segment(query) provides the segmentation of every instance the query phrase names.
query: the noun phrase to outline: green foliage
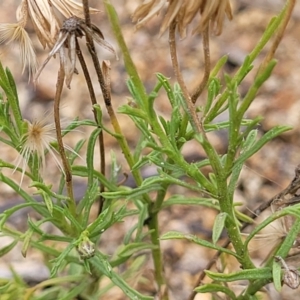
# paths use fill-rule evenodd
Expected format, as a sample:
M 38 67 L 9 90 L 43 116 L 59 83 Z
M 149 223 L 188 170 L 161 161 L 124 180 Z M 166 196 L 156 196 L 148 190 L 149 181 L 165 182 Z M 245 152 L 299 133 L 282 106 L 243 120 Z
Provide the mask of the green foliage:
M 172 85 L 166 76 L 156 73 L 156 84 L 151 92 L 147 94 L 134 66 L 123 39 L 113 7 L 107 2 L 106 7 L 123 54 L 129 78 L 127 84 L 132 103 L 119 107 L 117 112 L 127 115 L 138 129 L 140 134 L 135 148 L 131 151 L 122 132 L 108 130 L 102 122 L 102 112 L 99 105 L 93 105 L 96 121 L 74 119 L 63 133 L 67 134 L 81 125 L 92 127 L 93 131 L 87 139 L 86 161 L 81 165 L 75 163 L 76 153 L 71 153 L 68 158 L 72 175 L 87 179 L 87 187 L 84 195 L 76 207 L 75 216 L 68 205 L 71 196 L 61 193 L 67 183 L 62 170 L 59 191 L 53 190 L 52 185 L 46 185 L 40 175 L 40 157 L 33 151 L 28 158 L 26 171 L 10 162 L 1 160 L 0 180 L 21 196 L 24 202 L 3 212 L 0 216 L 0 228 L 2 236 L 10 236 L 13 240 L 10 244 L 0 249 L 0 256 L 6 255 L 21 241 L 23 257 L 31 247 L 44 254 L 51 272 L 51 278 L 31 288 L 15 274 L 12 280 L 0 280 L 0 292 L 8 299 L 17 299 L 23 293 L 26 299 L 72 299 L 80 295 L 84 299 L 95 299 L 114 286 L 118 286 L 129 299 L 154 299 L 130 287 L 129 280 L 143 263 L 138 256 L 151 250 L 154 263 L 155 279 L 160 288 L 164 283 L 160 240 L 184 239 L 203 247 L 218 251 L 231 257 L 243 267 L 241 271 L 228 273 L 206 270 L 206 274 L 213 282 L 195 288 L 196 293 L 222 293 L 233 299 L 254 299 L 263 286 L 273 281 L 277 290 L 281 288 L 281 265 L 272 258 L 262 267 L 255 267 L 249 253 L 248 245 L 258 232 L 277 219 L 292 214 L 298 221 L 300 206 L 287 207 L 275 213 L 259 224 L 244 241 L 240 234 L 241 222 L 251 220 L 236 209 L 234 202 L 234 194 L 244 163 L 267 143 L 290 128 L 286 126 L 276 126 L 262 136 L 258 137 L 257 128 L 263 117 L 251 119 L 245 117 L 261 86 L 270 76 L 276 64 L 274 60 L 258 73 L 245 96 L 241 98 L 238 87 L 253 68 L 253 62 L 276 31 L 282 20 L 283 14 L 272 20 L 255 49 L 248 55 L 240 68 L 233 77 L 225 74 L 224 79 L 219 74 L 228 58 L 222 57 L 211 72 L 207 85 L 207 96 L 205 104 L 197 109 L 204 115 L 201 120 L 205 133 L 195 132 L 180 85 L 176 83 Z M 218 211 L 212 230 L 212 241 L 208 241 L 189 234 L 170 232 L 161 235 L 158 225 L 159 212 L 168 207 L 178 205 L 198 205 Z M 18 151 L 21 155 L 28 128 L 20 109 L 16 85 L 11 73 L 0 64 L 0 86 L 3 91 L 0 102 L 0 142 Z M 112 164 L 110 174 L 106 177 L 95 168 L 94 155 L 99 136 L 104 130 L 118 141 L 134 177 L 137 187 L 131 188 L 118 184 L 118 175 L 120 170 L 116 156 L 112 153 Z M 102 233 L 131 216 L 135 217 L 135 222 L 127 232 L 113 257 L 101 252 L 98 248 Z M 38 222 L 28 218 L 28 226 L 22 233 L 8 226 L 7 220 L 24 207 L 30 207 L 41 216 Z M 183 145 L 192 140 L 196 140 L 206 155 L 206 159 L 188 164 L 182 153 Z M 220 154 L 206 135 L 222 129 L 228 132 L 228 148 L 226 154 Z M 5 175 L 4 169 L 14 169 L 31 182 L 31 186 L 42 199 L 40 203 L 17 182 Z M 300 222 L 296 222 L 275 254 L 285 258 L 300 230 Z M 169 101 L 172 109 L 167 117 L 160 115 L 154 107 L 159 95 Z M 199 193 L 197 197 L 177 195 L 166 196 L 169 188 L 174 185 Z M 249 285 L 241 294 L 237 296 L 226 283 L 247 280 Z M 141 168 L 149 164 L 157 166 L 157 175 L 143 179 L 140 173 Z M 100 196 L 105 199 L 102 210 L 94 220 L 90 220 L 92 207 Z M 218 244 L 221 234 L 226 231 L 233 247 L 232 251 Z M 50 223 L 58 230 L 51 235 L 43 230 L 43 223 Z M 111 284 L 99 290 L 100 282 L 104 276 L 110 279 Z M 216 118 L 226 110 L 229 119 L 221 122 Z M 127 271 L 119 273 L 116 268 L 126 263 L 130 265 Z M 79 140 L 75 148 L 77 153 L 82 148 L 85 141 Z M 207 177 L 204 170 L 207 166 L 212 170 Z M 148 148 L 147 154 L 142 150 Z M 50 150 L 45 149 L 46 156 Z

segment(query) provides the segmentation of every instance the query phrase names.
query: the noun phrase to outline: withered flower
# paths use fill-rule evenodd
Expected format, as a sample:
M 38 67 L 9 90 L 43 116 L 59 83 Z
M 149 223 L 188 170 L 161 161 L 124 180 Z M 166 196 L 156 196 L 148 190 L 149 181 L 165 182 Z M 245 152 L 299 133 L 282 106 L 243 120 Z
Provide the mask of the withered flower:
M 103 35 L 99 28 L 92 24 L 91 28 L 86 25 L 85 20 L 74 16 L 66 20 L 65 20 L 61 29 L 57 40 L 53 48 L 39 70 L 38 70 L 34 80 L 37 80 L 41 72 L 50 59 L 57 53 L 59 53 L 61 64 L 63 65 L 66 78 L 65 82 L 68 88 L 70 88 L 70 84 L 74 73 L 77 73 L 76 64 L 76 39 L 86 35 L 90 36 L 93 40 L 103 47 L 111 52 L 116 55 L 116 54 L 112 46 L 105 40 Z
M 72 0 L 22 0 L 22 2 L 26 2 L 28 7 L 28 13 L 32 21 L 37 35 L 40 41 L 44 48 L 47 46 L 51 47 L 55 44 L 57 35 L 60 30 L 60 25 L 58 19 L 58 17 L 55 13 L 54 8 L 58 10 L 65 18 L 69 18 L 72 16 L 83 17 L 83 9 L 82 4 Z M 90 13 L 95 13 L 100 12 L 97 10 L 90 7 Z
M 209 24 L 211 24 L 213 30 L 216 35 L 221 34 L 224 19 L 226 14 L 228 19 L 232 20 L 232 13 L 229 0 L 145 0 L 135 11 L 132 18 L 134 22 L 138 22 L 136 26 L 138 28 L 142 26 L 150 19 L 161 12 L 164 7 L 167 6 L 166 11 L 160 30 L 161 34 L 168 28 L 173 20 L 176 20 L 177 24 L 177 28 L 182 38 L 185 36 L 187 27 L 199 12 L 200 16 L 199 24 L 193 29 L 193 33 L 201 33 L 206 29 Z
M 283 283 L 293 289 L 297 289 L 300 285 L 299 277 L 300 275 L 298 270 L 297 269 L 297 268 L 289 266 L 287 264 L 282 257 L 278 256 L 275 256 L 275 259 L 279 262 L 280 262 L 283 268 Z
M 36 154 L 41 172 L 44 170 L 46 163 L 46 154 L 49 153 L 54 159 L 59 168 L 63 170 L 61 164 L 57 158 L 55 153 L 58 151 L 52 146 L 56 141 L 56 135 L 55 124 L 50 120 L 51 114 L 44 115 L 38 118 L 33 119 L 33 121 L 27 121 L 27 130 L 23 135 L 21 139 L 21 148 L 20 153 L 15 162 L 16 167 L 14 171 L 20 166 L 22 170 L 22 174 L 20 186 L 22 183 L 26 168 L 30 159 Z M 69 146 L 65 145 L 63 146 L 71 152 L 76 153 Z
M 19 45 L 21 54 L 22 70 L 23 72 L 26 66 L 29 66 L 29 75 L 31 76 L 37 71 L 37 61 L 34 49 L 31 41 L 26 29 L 28 18 L 32 19 L 31 20 L 36 34 L 43 47 L 51 47 L 56 43 L 56 39 L 60 29 L 60 24 L 57 12 L 61 13 L 66 18 L 73 16 L 83 17 L 83 9 L 82 4 L 72 0 L 22 0 L 16 12 L 16 16 L 17 22 L 13 24 L 7 23 L 0 23 L 0 44 L 4 43 L 9 46 L 13 46 L 13 41 Z M 100 12 L 97 10 L 90 7 L 90 13 L 95 13 Z

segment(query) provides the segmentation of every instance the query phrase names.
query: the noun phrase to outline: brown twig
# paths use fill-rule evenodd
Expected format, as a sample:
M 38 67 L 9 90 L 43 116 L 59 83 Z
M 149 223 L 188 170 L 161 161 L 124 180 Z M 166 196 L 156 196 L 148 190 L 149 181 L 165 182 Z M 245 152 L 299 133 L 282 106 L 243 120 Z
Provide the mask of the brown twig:
M 253 211 L 246 210 L 241 213 L 243 213 L 254 220 L 264 211 L 270 207 L 273 203 L 277 206 L 285 206 L 294 204 L 300 202 L 300 197 L 296 193 L 300 188 L 300 165 L 298 165 L 295 170 L 295 175 L 293 179 L 289 185 L 283 190 L 266 202 L 262 203 L 258 208 Z M 211 269 L 218 259 L 222 252 L 218 251 L 214 256 L 208 263 L 206 266 L 200 273 L 194 288 L 198 287 L 202 282 L 206 275 L 205 270 Z M 226 239 L 224 243 L 222 244 L 221 248 L 227 248 L 231 243 L 229 239 Z M 241 227 L 241 231 L 247 228 L 252 223 L 246 223 L 244 222 Z M 193 300 L 197 293 L 193 291 L 189 296 L 187 300 Z
M 195 104 L 198 98 L 199 98 L 206 86 L 209 78 L 211 65 L 210 64 L 210 56 L 209 37 L 209 26 L 207 26 L 203 32 L 203 41 L 204 61 L 204 74 L 203 78 L 201 82 L 196 88 L 191 97 L 193 103 Z
M 86 35 L 87 46 L 89 51 L 92 58 L 93 64 L 96 71 L 97 76 L 100 87 L 101 88 L 105 105 L 110 118 L 110 120 L 115 132 L 119 137 L 119 142 L 125 157 L 131 169 L 133 167 L 134 163 L 133 159 L 130 152 L 127 150 L 129 149 L 128 144 L 122 132 L 120 125 L 116 116 L 113 108 L 111 104 L 111 99 L 110 88 L 107 83 L 102 71 L 95 48 L 93 40 L 90 36 Z M 132 171 L 135 176 L 134 177 L 138 186 L 141 182 L 141 178 L 137 171 Z M 87 11 L 86 6 L 88 6 L 88 0 L 83 0 L 85 15 L 87 21 L 89 18 L 86 12 Z
M 102 71 L 100 65 L 98 57 L 96 51 L 93 39 L 88 35 L 86 35 L 87 46 L 92 58 L 93 62 L 101 89 L 103 94 L 104 101 L 107 109 L 110 116 L 112 115 L 113 117 L 114 113 L 113 109 L 111 106 L 111 99 L 110 94 L 106 87 L 107 87 Z M 83 0 L 84 12 L 86 25 L 89 26 L 91 25 L 90 19 L 89 8 L 88 0 Z
M 60 117 L 60 101 L 63 88 L 64 80 L 65 76 L 63 64 L 60 64 L 60 69 L 58 75 L 56 87 L 56 91 L 54 101 L 54 117 L 57 139 L 58 147 L 59 151 L 62 161 L 65 176 L 67 191 L 69 197 L 68 202 L 68 207 L 72 215 L 76 218 L 76 203 L 74 199 L 72 179 L 72 175 L 69 163 L 66 156 L 62 138 L 61 130 Z
M 193 126 L 196 133 L 202 133 L 205 137 L 205 133 L 200 121 L 197 115 L 195 106 L 188 91 L 182 76 L 182 74 L 180 70 L 177 56 L 176 39 L 175 35 L 176 27 L 177 23 L 176 20 L 173 20 L 169 27 L 169 45 L 172 64 L 174 72 L 174 73 L 182 91 L 184 98 L 186 102 L 188 113 L 191 117 L 192 125 Z

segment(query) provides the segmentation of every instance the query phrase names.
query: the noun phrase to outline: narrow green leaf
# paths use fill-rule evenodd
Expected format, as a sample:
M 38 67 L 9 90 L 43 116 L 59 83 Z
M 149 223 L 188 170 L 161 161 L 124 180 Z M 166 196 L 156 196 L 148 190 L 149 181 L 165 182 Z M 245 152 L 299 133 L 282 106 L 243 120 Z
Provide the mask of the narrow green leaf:
M 138 105 L 139 106 L 143 108 L 146 101 L 144 101 L 140 94 L 138 92 L 137 88 L 136 88 L 134 83 L 133 80 L 128 80 L 127 83 L 127 87 L 130 93 Z M 146 98 L 147 98 L 146 92 L 145 94 L 142 95 Z
M 199 245 L 226 253 L 235 257 L 238 257 L 238 255 L 232 251 L 229 250 L 225 248 L 220 247 L 209 242 L 205 240 L 201 239 L 196 236 L 193 235 L 180 233 L 180 232 L 171 231 L 162 235 L 160 239 L 162 240 L 175 239 L 185 239 L 193 242 Z
M 287 207 L 281 210 L 281 212 L 286 212 L 289 214 L 294 215 L 297 219 L 289 230 L 286 237 L 276 253 L 276 255 L 281 257 L 283 258 L 287 256 L 290 250 L 293 246 L 295 242 L 295 241 L 299 235 L 300 229 L 300 224 L 299 220 L 300 218 L 300 214 L 299 207 L 300 209 L 300 204 L 299 204 L 288 207 Z
M 141 243 L 131 243 L 125 246 L 118 254 L 118 256 L 123 257 L 125 257 L 130 256 L 139 251 L 143 250 L 147 250 L 152 249 L 150 250 L 157 249 L 158 249 L 158 246 L 152 244 L 140 242 Z
M 215 78 L 212 78 L 209 83 L 208 88 L 208 94 L 204 109 L 204 115 L 206 115 L 209 111 L 211 108 L 213 101 L 218 94 L 219 94 L 220 90 L 220 83 L 219 79 Z
M 274 286 L 277 291 L 280 292 L 282 287 L 282 269 L 280 263 L 278 262 L 274 259 L 272 266 L 272 270 L 273 280 Z
M 63 264 L 66 259 L 66 258 L 71 251 L 75 248 L 75 243 L 73 242 L 74 243 L 69 243 L 67 247 L 61 252 L 59 256 L 51 261 L 50 261 L 53 265 L 52 264 L 51 274 L 51 278 L 55 277 L 59 269 Z
M 86 161 L 88 173 L 88 183 L 91 185 L 94 179 L 94 151 L 95 145 L 98 140 L 99 135 L 102 130 L 101 128 L 96 128 L 91 134 L 88 141 L 87 152 L 86 157 Z
M 233 300 L 237 299 L 233 291 L 226 287 L 219 284 L 205 284 L 205 285 L 195 288 L 194 291 L 198 293 L 214 293 L 221 292 L 225 294 L 232 300 Z
M 262 222 L 256 226 L 253 230 L 247 237 L 244 243 L 245 250 L 247 248 L 249 243 L 254 236 L 260 231 L 268 225 L 275 221 L 276 220 L 289 214 L 293 215 L 297 218 L 299 218 L 299 214 L 300 204 L 297 204 L 292 206 L 286 207 L 278 211 L 277 211 L 267 218 Z M 295 222 L 276 254 L 277 255 L 282 257 L 286 257 L 294 242 L 300 230 L 300 222 Z
M 7 293 L 9 289 L 12 285 L 12 281 L 8 281 L 8 280 L 1 279 L 1 282 L 0 291 L 3 295 L 6 291 Z
M 106 199 L 110 199 L 125 198 L 132 199 L 142 195 L 144 195 L 152 191 L 156 191 L 162 189 L 162 186 L 153 178 L 147 178 L 143 183 L 142 185 L 134 189 L 126 188 L 123 187 L 118 189 L 118 191 L 114 192 L 104 192 L 100 194 Z
M 248 150 L 249 149 L 255 144 L 257 137 L 258 130 L 256 129 L 252 130 L 251 130 L 247 136 L 245 140 L 242 144 L 242 148 L 241 153 L 242 153 Z
M 17 99 L 17 101 L 16 101 L 18 105 L 19 105 L 17 89 L 15 81 L 12 74 L 8 68 L 5 69 L 8 82 L 10 86 L 11 90 L 13 94 Z M 21 116 L 21 110 L 19 106 L 19 112 Z
M 172 89 L 170 84 L 168 78 L 163 75 L 164 74 L 158 73 L 157 72 L 156 76 L 158 79 L 160 83 L 164 88 L 166 92 L 171 105 L 172 105 L 172 108 L 175 108 L 176 106 L 175 96 Z
M 216 209 L 217 210 L 219 210 L 218 200 L 212 198 L 188 197 L 184 195 L 173 195 L 173 196 L 164 201 L 161 208 L 165 208 L 174 205 L 196 205 L 203 206 Z
M 43 192 L 42 195 L 43 199 L 50 214 L 52 217 L 53 209 L 53 203 L 51 198 L 48 193 Z
M 292 129 L 292 127 L 288 126 L 276 126 L 269 131 L 258 141 L 247 151 L 241 154 L 241 156 L 236 160 L 235 164 L 243 163 L 250 157 L 257 152 L 268 142 L 277 136 L 284 132 Z
M 18 240 L 14 240 L 13 242 L 6 246 L 0 249 L 0 257 L 1 257 L 10 252 L 15 246 L 18 242 Z
M 35 193 L 37 194 L 41 194 L 42 196 L 45 194 L 59 200 L 68 200 L 68 196 L 56 193 L 51 190 L 51 186 L 48 186 L 43 183 L 35 181 L 33 181 L 30 185 L 30 187 L 34 187 L 38 189 L 39 190 Z
M 143 237 L 144 225 L 146 219 L 148 215 L 148 210 L 146 206 L 144 205 L 139 209 L 138 216 L 138 220 L 136 234 L 134 241 L 137 242 L 138 242 L 142 241 Z
M 31 228 L 30 228 L 25 232 L 24 237 L 23 243 L 22 247 L 21 252 L 24 258 L 26 257 L 28 249 L 29 248 L 31 239 L 34 232 L 35 231 Z
M 47 211 L 47 210 L 44 204 L 40 203 L 22 203 L 24 204 L 20 204 L 13 207 L 4 211 L 1 215 L 0 213 L 0 229 L 2 230 L 3 225 L 4 225 L 10 216 L 19 210 L 23 208 L 30 207 L 34 208 L 38 207 L 43 208 Z
M 97 178 L 109 191 L 113 191 L 117 190 L 118 187 L 114 184 L 109 181 L 104 175 L 99 172 L 95 170 L 91 170 L 93 171 L 93 176 Z M 90 175 L 90 170 L 85 166 L 81 166 L 77 165 L 79 166 L 72 166 L 72 173 L 74 176 L 87 177 Z
M 65 217 L 70 220 L 71 226 L 72 230 L 73 228 L 73 232 L 76 232 L 74 231 L 75 229 L 77 234 L 83 230 L 83 227 L 81 223 L 80 222 L 80 218 L 76 219 L 72 213 L 71 213 L 67 207 L 63 209 L 62 208 L 62 212 Z M 59 208 L 57 207 L 56 207 L 57 209 Z
M 225 226 L 225 222 L 228 215 L 224 212 L 217 214 L 213 227 L 212 238 L 213 243 L 216 244 L 220 237 L 222 233 Z
M 89 260 L 89 261 L 93 266 L 100 274 L 102 273 L 109 278 L 110 278 L 113 283 L 120 288 L 129 299 L 146 300 L 153 300 L 153 297 L 145 296 L 141 294 L 129 286 L 117 273 L 113 271 L 112 267 L 105 256 L 98 251 L 97 251 L 96 255 Z
M 68 291 L 65 296 L 60 296 L 59 299 L 62 300 L 70 300 L 77 299 L 79 298 L 75 296 L 77 296 L 85 290 L 87 285 L 84 279 L 80 281 L 75 286 L 75 287 L 68 289 Z
M 228 59 L 228 55 L 225 55 L 221 57 L 218 61 L 214 67 L 211 71 L 210 76 L 210 78 L 209 83 L 212 77 L 213 80 L 215 76 L 217 76 L 218 73 L 223 67 L 226 63 Z
M 99 184 L 97 180 L 94 180 L 92 184 L 87 187 L 85 195 L 83 197 L 77 206 L 77 213 L 82 216 L 82 221 L 81 223 L 82 227 L 86 227 L 88 225 L 91 208 L 95 201 L 99 195 Z
M 145 112 L 141 109 L 132 107 L 127 104 L 125 105 L 123 105 L 118 108 L 118 113 L 120 113 L 136 117 L 146 121 L 148 121 L 148 118 Z
M 272 272 L 271 268 L 258 268 L 256 269 L 251 269 L 243 270 L 238 272 L 227 274 L 222 273 L 218 273 L 207 270 L 205 272 L 210 279 L 218 281 L 223 282 L 230 282 L 240 280 L 248 280 L 267 279 L 271 279 L 272 277 Z

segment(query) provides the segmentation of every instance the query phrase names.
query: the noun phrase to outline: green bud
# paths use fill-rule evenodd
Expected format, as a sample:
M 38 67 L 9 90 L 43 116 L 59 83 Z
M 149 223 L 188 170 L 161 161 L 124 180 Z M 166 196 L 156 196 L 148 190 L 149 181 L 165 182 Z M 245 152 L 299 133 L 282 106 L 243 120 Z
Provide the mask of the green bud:
M 79 254 L 82 259 L 88 259 L 94 256 L 95 252 L 95 245 L 94 243 L 90 241 L 88 237 L 84 237 L 82 241 L 81 241 L 77 247 L 77 250 Z

